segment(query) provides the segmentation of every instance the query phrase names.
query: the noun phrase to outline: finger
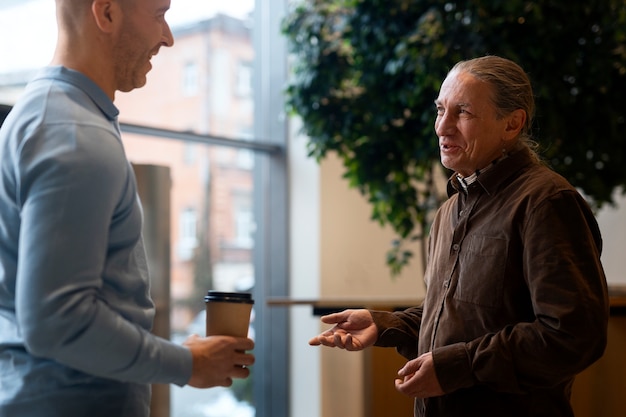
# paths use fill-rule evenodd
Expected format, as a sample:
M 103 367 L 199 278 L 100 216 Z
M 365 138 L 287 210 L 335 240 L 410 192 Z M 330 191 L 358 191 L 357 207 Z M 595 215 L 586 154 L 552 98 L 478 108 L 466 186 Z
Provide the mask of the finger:
M 334 326 L 333 328 L 328 330 L 313 338 L 309 339 L 309 344 L 313 346 L 317 346 L 321 344 L 328 345 L 322 341 L 327 338 L 332 338 L 333 334 L 334 334 L 332 330 L 336 328 Z
M 254 355 L 248 354 L 241 354 L 236 357 L 236 364 L 242 366 L 250 366 L 254 364 L 255 363 L 255 359 Z
M 238 339 L 235 345 L 235 349 L 239 351 L 246 351 L 254 349 L 254 342 L 252 339 L 246 338 L 238 338 Z
M 345 338 L 345 342 L 344 342 L 346 349 L 346 350 L 351 351 L 358 350 L 358 346 L 357 348 L 354 344 L 354 340 L 351 334 L 349 333 L 348 333 Z
M 245 378 L 249 377 L 250 373 L 250 369 L 249 368 L 238 366 L 240 367 L 235 367 L 233 371 L 232 372 L 232 378 L 245 379 Z M 231 385 L 232 383 L 232 379 L 231 380 Z
M 308 343 L 312 346 L 318 346 L 323 345 L 327 346 L 330 344 L 327 342 L 327 338 L 322 335 L 319 335 L 315 337 L 310 339 Z
M 405 377 L 413 373 L 413 371 L 407 362 L 402 368 L 398 370 L 397 375 L 401 378 Z
M 330 347 L 336 347 L 335 340 L 335 336 L 331 335 L 332 336 L 324 337 L 319 337 L 319 341 L 320 341 L 322 345 Z
M 345 343 L 346 345 L 346 349 L 350 351 L 358 351 L 363 350 L 363 346 L 359 340 L 358 338 L 354 338 L 351 334 L 347 334 Z
M 396 390 L 405 395 L 412 397 L 417 397 L 418 393 L 414 391 L 415 387 L 411 382 L 413 375 L 409 375 L 404 378 L 399 378 L 395 380 L 395 384 Z
M 335 334 L 333 338 L 333 341 L 334 345 L 340 348 L 345 349 L 345 344 L 340 334 Z
M 317 336 L 312 338 L 308 341 L 309 346 L 310 345 L 313 346 L 318 346 L 322 344 L 318 337 Z
M 419 358 L 407 362 L 402 368 L 398 370 L 398 376 L 402 378 L 407 376 L 412 375 L 416 372 L 417 372 L 420 367 L 420 363 L 422 363 L 418 360 Z
M 334 334 L 329 332 L 328 334 L 321 334 L 311 339 L 310 339 L 308 343 L 313 346 L 320 346 L 318 345 L 330 346 L 334 347 Z
M 405 395 L 411 395 L 407 392 L 406 387 L 406 386 L 403 379 L 395 379 L 395 387 L 397 391 Z

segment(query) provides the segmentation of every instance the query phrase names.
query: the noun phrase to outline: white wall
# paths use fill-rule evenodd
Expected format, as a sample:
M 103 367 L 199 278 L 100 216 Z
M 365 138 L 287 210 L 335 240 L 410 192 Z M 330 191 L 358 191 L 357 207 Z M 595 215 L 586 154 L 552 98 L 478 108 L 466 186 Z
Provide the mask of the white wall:
M 424 289 L 421 263 L 418 255 L 419 245 L 412 246 L 417 259 L 397 277 L 392 277 L 385 261 L 385 256 L 396 234 L 388 227 L 382 227 L 371 219 L 371 206 L 357 190 L 348 187 L 348 182 L 342 178 L 344 171 L 341 160 L 334 155 L 328 155 L 320 165 L 320 293 L 323 298 L 342 298 L 362 300 L 386 299 L 390 302 L 381 305 L 393 305 L 393 300 L 412 299 L 416 305 L 423 295 Z M 371 415 L 370 398 L 371 379 L 368 375 L 371 370 L 369 352 L 349 352 L 338 349 L 321 348 L 321 404 L 323 417 L 367 417 Z M 376 384 L 393 384 L 393 379 L 376 381 Z M 318 331 L 325 327 L 320 325 Z
M 391 247 L 391 241 L 397 237 L 390 226 L 383 227 L 371 219 L 372 205 L 355 189 L 349 188 L 347 180 L 342 178 L 345 170 L 340 159 L 331 153 L 321 162 L 321 191 L 320 195 L 321 235 L 321 295 L 327 297 L 361 297 L 365 298 L 382 297 L 400 299 L 414 298 L 417 302 L 423 295 L 424 287 L 419 244 L 414 243 L 410 247 L 414 254 L 412 261 L 399 276 L 392 277 L 386 262 L 386 253 Z
M 290 264 L 289 268 L 291 297 L 297 298 L 316 299 L 319 295 L 320 256 L 319 185 L 319 167 L 316 161 L 306 156 L 306 139 L 296 133 L 299 128 L 294 120 L 294 125 L 289 136 L 288 153 L 290 216 L 289 224 L 290 254 Z M 310 305 L 290 307 L 290 376 L 291 380 L 290 405 L 290 416 L 305 417 L 318 417 L 322 415 L 320 409 L 320 350 L 309 346 L 307 341 L 319 332 L 319 318 L 313 316 Z
M 306 154 L 306 138 L 296 134 L 300 126 L 294 125 L 290 134 L 288 155 L 290 204 L 290 296 L 294 298 L 314 299 L 321 298 L 347 298 L 366 299 L 379 298 L 419 300 L 423 294 L 421 263 L 417 260 L 399 276 L 393 279 L 385 262 L 385 255 L 395 234 L 391 230 L 371 221 L 371 206 L 357 191 L 348 187 L 347 181 L 342 178 L 343 168 L 339 159 L 331 154 L 319 164 Z M 368 352 L 347 352 L 342 350 L 308 346 L 308 340 L 326 327 L 313 315 L 311 306 L 290 306 L 290 316 L 291 416 L 304 417 L 364 417 L 368 415 L 366 392 Z M 420 247 L 414 246 L 416 252 Z
M 603 239 L 603 249 L 602 260 L 608 283 L 613 284 L 626 285 L 626 252 L 625 248 L 626 242 L 626 196 L 615 193 L 616 207 L 608 207 L 604 208 L 599 212 L 597 217 Z

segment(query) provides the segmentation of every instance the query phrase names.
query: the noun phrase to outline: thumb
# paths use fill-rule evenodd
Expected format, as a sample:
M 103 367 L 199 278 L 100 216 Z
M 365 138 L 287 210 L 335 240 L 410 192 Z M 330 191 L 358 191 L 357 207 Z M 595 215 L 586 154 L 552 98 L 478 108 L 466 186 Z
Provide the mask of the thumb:
M 402 378 L 413 374 L 417 371 L 419 367 L 416 360 L 412 360 L 412 361 L 407 362 L 402 368 L 398 370 L 398 376 Z
M 188 336 L 183 343 L 183 345 L 187 345 L 194 342 L 199 339 L 201 337 L 194 333 Z
M 334 313 L 326 315 L 321 317 L 321 321 L 326 324 L 332 324 L 339 323 L 346 320 L 347 319 L 349 315 L 345 312 L 340 312 L 338 313 Z

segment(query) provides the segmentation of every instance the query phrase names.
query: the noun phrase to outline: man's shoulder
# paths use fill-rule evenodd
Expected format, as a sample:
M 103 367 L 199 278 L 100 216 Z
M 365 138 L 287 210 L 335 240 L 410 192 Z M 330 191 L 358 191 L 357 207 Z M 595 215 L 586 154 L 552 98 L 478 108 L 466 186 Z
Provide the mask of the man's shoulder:
M 28 85 L 22 98 L 16 105 L 41 115 L 43 121 L 57 123 L 100 123 L 104 125 L 112 125 L 112 121 L 117 117 L 118 111 L 113 103 L 99 86 L 82 73 L 63 67 L 46 67 L 39 72 Z
M 552 194 L 565 191 L 577 191 L 562 175 L 555 171 L 547 165 L 541 163 L 537 163 L 529 166 L 521 172 L 519 176 L 513 180 L 514 186 L 518 188 L 519 192 L 525 192 L 535 194 Z

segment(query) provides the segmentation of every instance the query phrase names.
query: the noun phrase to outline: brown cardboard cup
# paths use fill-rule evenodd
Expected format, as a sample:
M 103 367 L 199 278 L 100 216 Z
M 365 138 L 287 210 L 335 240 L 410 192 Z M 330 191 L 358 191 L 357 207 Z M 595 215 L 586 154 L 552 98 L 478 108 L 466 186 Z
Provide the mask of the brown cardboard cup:
M 206 336 L 223 335 L 241 337 L 247 337 L 251 314 L 252 307 L 254 303 L 250 293 L 245 293 L 209 291 L 205 297 L 206 309 Z

